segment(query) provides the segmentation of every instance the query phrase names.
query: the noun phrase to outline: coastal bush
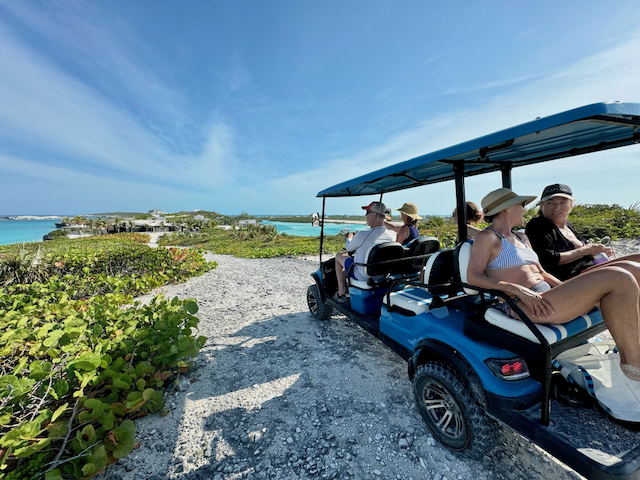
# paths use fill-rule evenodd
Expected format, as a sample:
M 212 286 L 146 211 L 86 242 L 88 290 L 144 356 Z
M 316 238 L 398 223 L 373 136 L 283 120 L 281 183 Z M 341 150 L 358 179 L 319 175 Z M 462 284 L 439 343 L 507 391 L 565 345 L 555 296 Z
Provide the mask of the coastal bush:
M 89 478 L 134 449 L 135 417 L 162 409 L 164 396 L 161 389 L 189 367 L 189 359 L 195 356 L 207 339 L 197 335 L 196 299 L 167 301 L 160 294 L 145 306 L 133 301 L 132 295 L 148 291 L 155 286 L 180 281 L 216 267 L 215 263 L 206 262 L 200 251 L 174 248 L 151 248 L 138 242 L 145 239 L 133 233 L 71 240 L 57 240 L 43 244 L 39 250 L 31 244 L 11 249 L 0 258 L 3 286 L 0 290 L 0 480 L 31 478 L 45 479 Z M 41 268 L 41 275 L 36 278 L 32 269 Z
M 574 225 L 579 234 L 586 238 L 600 238 L 606 236 L 613 238 L 636 238 L 640 236 L 640 213 L 637 209 L 631 208 L 624 208 L 618 205 L 585 204 L 575 205 L 571 213 L 570 220 Z
M 162 386 L 188 368 L 190 359 L 196 355 L 207 339 L 196 334 L 199 319 L 194 316 L 198 309 L 195 299 L 167 301 L 160 294 L 146 307 L 123 294 L 109 294 L 85 300 L 73 300 L 55 288 L 41 283 L 35 296 L 0 289 L 0 353 L 2 360 L 0 383 L 0 480 L 40 478 L 44 472 L 51 471 L 47 478 L 89 478 L 134 449 L 135 424 L 130 420 L 162 408 L 164 401 Z
M 202 274 L 217 265 L 205 261 L 200 251 L 180 249 L 151 248 L 139 242 L 148 239 L 148 235 L 136 233 L 125 233 L 113 235 L 82 238 L 74 240 L 46 242 L 38 249 L 29 251 L 29 246 L 19 246 L 14 253 L 7 253 L 6 258 L 0 259 L 0 287 L 20 283 L 26 284 L 21 289 L 30 290 L 29 284 L 35 281 L 48 281 L 74 299 L 87 298 L 91 296 L 110 292 L 138 294 L 164 284 L 180 282 L 192 276 Z

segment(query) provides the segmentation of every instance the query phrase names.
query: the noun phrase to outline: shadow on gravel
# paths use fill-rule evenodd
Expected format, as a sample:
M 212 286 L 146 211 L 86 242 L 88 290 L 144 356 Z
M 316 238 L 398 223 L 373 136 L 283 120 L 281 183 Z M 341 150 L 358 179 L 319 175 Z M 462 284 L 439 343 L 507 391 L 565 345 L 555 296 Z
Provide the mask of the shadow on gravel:
M 536 450 L 530 443 L 513 434 L 506 434 L 507 442 L 481 461 L 460 459 L 434 441 L 414 405 L 412 389 L 406 373 L 406 363 L 377 340 L 343 317 L 336 317 L 324 322 L 315 321 L 306 311 L 254 320 L 240 330 L 210 338 L 192 370 L 166 402 L 171 410 L 165 423 L 176 428 L 152 435 L 141 419 L 142 447 L 118 463 L 126 472 L 107 474 L 102 480 L 135 478 L 226 479 L 275 478 L 402 479 L 443 478 L 464 480 L 576 478 Z M 146 476 L 141 460 L 164 464 L 165 475 Z

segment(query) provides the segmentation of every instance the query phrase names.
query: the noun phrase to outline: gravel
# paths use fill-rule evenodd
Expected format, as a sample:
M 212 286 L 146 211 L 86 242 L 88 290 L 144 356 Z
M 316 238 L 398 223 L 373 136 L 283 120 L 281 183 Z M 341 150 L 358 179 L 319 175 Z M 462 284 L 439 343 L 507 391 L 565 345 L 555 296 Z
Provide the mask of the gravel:
M 505 430 L 504 443 L 480 461 L 464 459 L 442 446 L 431 436 L 416 408 L 405 362 L 379 341 L 343 316 L 334 316 L 325 322 L 312 319 L 306 304 L 306 290 L 318 265 L 317 257 L 300 258 L 246 259 L 207 254 L 208 259 L 218 261 L 218 268 L 182 284 L 159 288 L 167 297 L 198 298 L 201 334 L 209 338 L 194 363 L 194 367 L 166 392 L 167 416 L 156 414 L 137 420 L 136 438 L 142 445 L 96 478 L 103 480 L 160 479 L 404 479 L 463 480 L 506 479 L 574 479 L 580 477 L 519 435 Z M 152 294 L 140 298 L 148 302 Z

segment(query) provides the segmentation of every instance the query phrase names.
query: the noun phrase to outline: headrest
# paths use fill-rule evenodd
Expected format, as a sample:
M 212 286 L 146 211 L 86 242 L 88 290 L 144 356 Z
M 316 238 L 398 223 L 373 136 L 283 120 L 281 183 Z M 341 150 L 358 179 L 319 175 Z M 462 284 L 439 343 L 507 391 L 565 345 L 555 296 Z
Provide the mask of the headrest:
M 457 288 L 450 285 L 450 281 L 453 275 L 453 267 L 454 248 L 447 248 L 431 255 L 424 269 L 424 283 L 433 286 L 428 289 L 432 294 L 447 294 L 454 293 Z
M 403 258 L 404 249 L 400 243 L 396 242 L 387 242 L 372 246 L 367 252 L 365 256 L 367 266 L 365 267 L 368 275 L 374 277 L 392 273 L 400 268 L 401 268 L 400 262 L 390 262 L 379 265 L 375 264 L 391 260 L 398 260 Z
M 436 237 L 428 236 L 423 236 L 414 239 L 410 242 L 404 245 L 405 253 L 405 257 L 421 257 L 410 260 L 407 260 L 406 270 L 411 271 L 419 271 L 427 261 L 427 255 L 435 253 L 440 250 L 440 242 Z

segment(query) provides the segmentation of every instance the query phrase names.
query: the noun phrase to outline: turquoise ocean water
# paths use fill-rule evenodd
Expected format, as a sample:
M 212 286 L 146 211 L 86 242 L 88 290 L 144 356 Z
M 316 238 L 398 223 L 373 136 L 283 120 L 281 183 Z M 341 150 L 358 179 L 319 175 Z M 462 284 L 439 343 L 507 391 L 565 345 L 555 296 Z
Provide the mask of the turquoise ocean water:
M 16 243 L 22 243 L 42 241 L 42 237 L 48 233 L 56 229 L 55 222 L 60 220 L 0 220 L 0 245 L 4 245 Z
M 0 220 L 0 245 L 4 245 L 17 243 L 42 241 L 42 237 L 46 234 L 54 230 L 56 220 Z M 275 225 L 279 233 L 285 233 L 290 235 L 303 236 L 319 236 L 320 232 L 320 227 L 311 227 L 311 223 L 299 223 L 277 222 L 264 221 L 263 223 Z M 339 233 L 343 228 L 348 228 L 352 231 L 364 230 L 368 228 L 365 224 L 339 224 L 327 223 L 325 226 L 325 235 L 331 235 Z
M 263 221 L 262 224 L 268 224 L 275 225 L 279 233 L 285 233 L 290 235 L 303 236 L 320 236 L 320 227 L 312 227 L 311 223 L 295 223 L 271 221 Z M 343 224 L 325 223 L 325 235 L 334 235 L 339 233 L 341 229 L 348 228 L 352 232 L 353 232 L 370 228 L 364 224 Z

